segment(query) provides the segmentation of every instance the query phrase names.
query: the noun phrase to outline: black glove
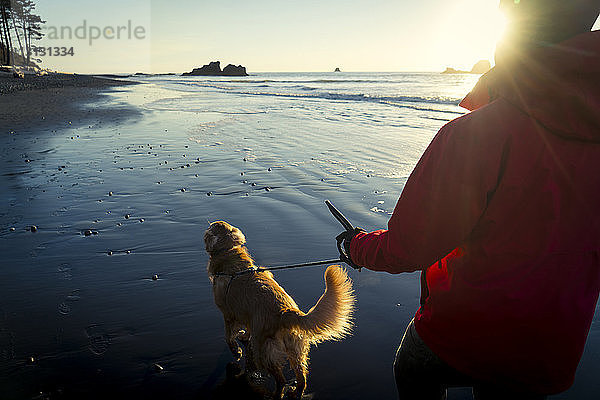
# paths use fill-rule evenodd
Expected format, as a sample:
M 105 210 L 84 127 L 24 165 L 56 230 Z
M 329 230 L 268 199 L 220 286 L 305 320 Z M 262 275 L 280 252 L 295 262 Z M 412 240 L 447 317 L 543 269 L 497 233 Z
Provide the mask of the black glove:
M 351 241 L 357 234 L 361 232 L 365 232 L 362 228 L 356 227 L 352 230 L 345 231 L 341 233 L 336 237 L 337 245 L 340 255 L 340 260 L 355 269 L 359 269 L 363 268 L 353 262 L 350 256 L 350 245 Z

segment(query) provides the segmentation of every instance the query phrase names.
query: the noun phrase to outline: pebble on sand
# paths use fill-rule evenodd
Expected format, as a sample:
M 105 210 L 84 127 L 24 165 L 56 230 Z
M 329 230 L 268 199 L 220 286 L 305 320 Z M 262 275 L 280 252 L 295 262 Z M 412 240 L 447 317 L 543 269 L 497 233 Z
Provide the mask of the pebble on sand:
M 164 371 L 164 368 L 160 365 L 156 363 L 154 365 L 153 363 L 153 368 L 156 372 L 161 373 Z

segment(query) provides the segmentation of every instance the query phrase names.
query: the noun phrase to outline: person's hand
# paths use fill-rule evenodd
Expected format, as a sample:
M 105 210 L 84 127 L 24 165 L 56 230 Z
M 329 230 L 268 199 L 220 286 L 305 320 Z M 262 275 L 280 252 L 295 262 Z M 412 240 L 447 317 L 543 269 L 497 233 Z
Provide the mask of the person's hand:
M 345 231 L 339 234 L 336 238 L 337 243 L 340 254 L 340 260 L 355 269 L 359 269 L 362 268 L 352 261 L 350 254 L 350 245 L 352 240 L 357 234 L 361 232 L 365 232 L 364 230 L 358 227 L 356 227 L 352 230 Z

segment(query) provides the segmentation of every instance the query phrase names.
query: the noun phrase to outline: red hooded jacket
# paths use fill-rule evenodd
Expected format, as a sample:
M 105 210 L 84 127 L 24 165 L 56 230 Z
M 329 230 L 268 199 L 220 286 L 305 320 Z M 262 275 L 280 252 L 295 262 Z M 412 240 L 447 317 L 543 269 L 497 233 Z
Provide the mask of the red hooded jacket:
M 439 131 L 419 161 L 405 186 L 386 230 L 358 234 L 351 242 L 350 253 L 354 262 L 369 269 L 394 273 L 425 270 L 429 294 L 415 316 L 416 329 L 426 344 L 448 364 L 472 377 L 548 394 L 563 391 L 572 384 L 594 313 L 600 287 L 600 31 L 583 34 L 554 46 L 538 49 L 495 68 L 483 76 L 461 105 L 476 110 L 449 123 Z

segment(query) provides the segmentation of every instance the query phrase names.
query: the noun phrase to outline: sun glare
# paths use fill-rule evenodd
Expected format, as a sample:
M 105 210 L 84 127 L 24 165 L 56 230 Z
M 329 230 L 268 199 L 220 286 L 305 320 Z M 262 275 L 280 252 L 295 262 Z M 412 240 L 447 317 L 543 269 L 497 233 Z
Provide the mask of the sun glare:
M 464 0 L 459 2 L 448 2 L 448 6 L 439 20 L 437 32 L 432 32 L 438 39 L 436 45 L 438 52 L 442 57 L 443 62 L 451 66 L 463 69 L 470 69 L 477 60 L 486 59 L 493 63 L 493 57 L 496 45 L 503 35 L 506 25 L 506 19 L 504 15 L 499 9 L 497 0 Z

